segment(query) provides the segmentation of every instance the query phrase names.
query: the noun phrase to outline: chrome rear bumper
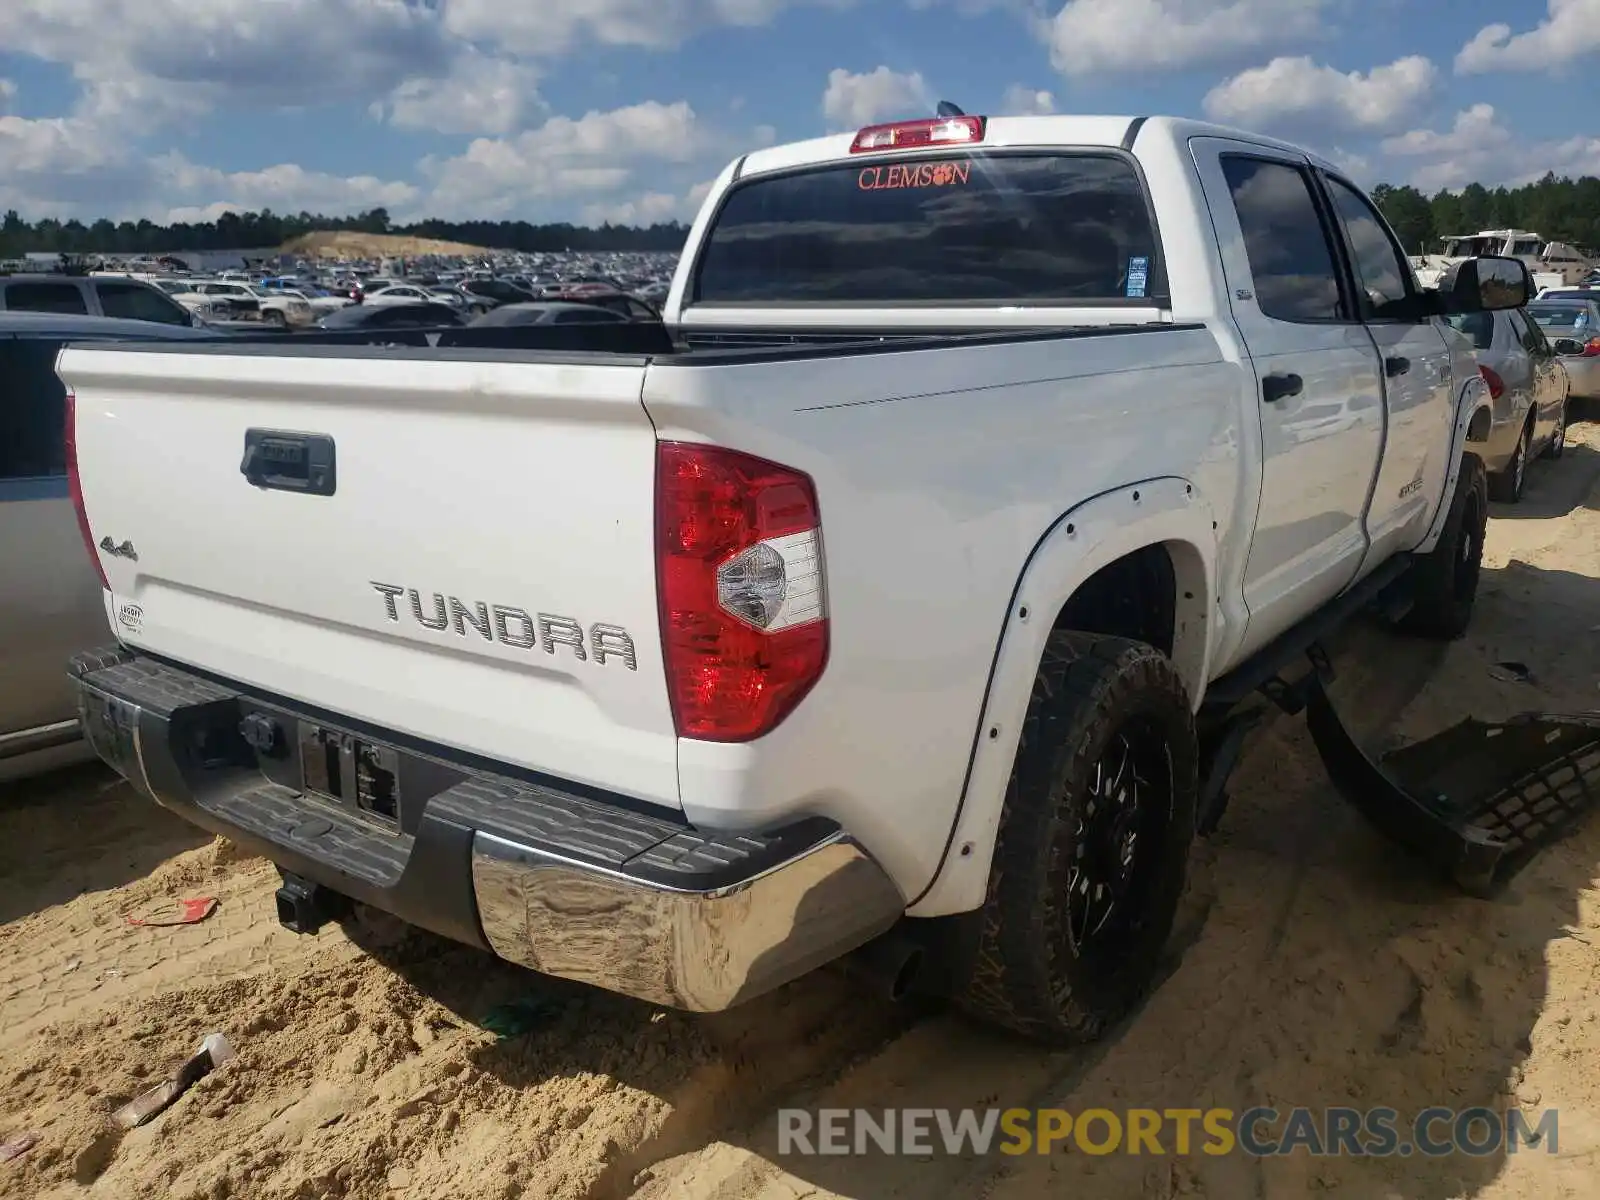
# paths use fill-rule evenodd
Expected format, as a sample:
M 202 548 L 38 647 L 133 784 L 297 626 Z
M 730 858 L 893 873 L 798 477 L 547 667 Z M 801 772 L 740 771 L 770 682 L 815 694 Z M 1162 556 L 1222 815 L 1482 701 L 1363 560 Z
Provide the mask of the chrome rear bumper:
M 457 763 L 445 748 L 416 746 L 394 737 L 400 781 L 397 822 L 381 828 L 359 809 L 302 789 L 298 755 L 305 726 L 332 729 L 333 719 L 163 661 L 115 649 L 81 656 L 73 664 L 83 728 L 94 750 L 147 795 L 190 821 L 238 842 L 308 881 L 538 971 L 660 1004 L 697 1011 L 718 1011 L 773 989 L 869 941 L 900 919 L 905 901 L 882 868 L 844 830 L 816 818 L 762 835 L 705 832 L 577 788 L 493 774 Z M 278 732 L 261 751 L 263 720 Z M 245 739 L 246 716 L 257 738 Z
M 695 1011 L 718 1011 L 787 983 L 884 933 L 904 913 L 904 900 L 882 869 L 847 834 L 835 833 L 778 866 L 734 885 L 710 890 L 667 889 L 559 859 L 481 831 L 473 840 L 472 869 L 477 906 L 485 935 L 497 955 L 544 973 L 583 982 L 659 1004 Z

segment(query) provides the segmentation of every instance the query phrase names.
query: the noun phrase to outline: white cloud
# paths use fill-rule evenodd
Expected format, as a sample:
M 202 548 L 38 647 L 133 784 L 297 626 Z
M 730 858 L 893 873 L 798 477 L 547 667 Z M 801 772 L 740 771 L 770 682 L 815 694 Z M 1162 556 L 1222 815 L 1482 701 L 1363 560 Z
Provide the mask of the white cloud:
M 1513 186 L 1539 179 L 1549 171 L 1561 176 L 1600 175 L 1600 137 L 1578 136 L 1558 141 L 1535 141 L 1518 136 L 1501 122 L 1493 106 L 1482 102 L 1458 113 L 1449 131 L 1418 129 L 1382 140 L 1382 154 L 1409 167 L 1409 182 L 1428 193 L 1444 188 L 1457 189 L 1475 181 L 1490 187 L 1501 185 Z
M 1511 133 L 1500 124 L 1494 106 L 1481 102 L 1457 114 L 1452 129 L 1446 132 L 1419 129 L 1386 139 L 1380 144 L 1384 154 L 1394 157 L 1445 157 L 1482 151 L 1495 152 L 1511 141 Z
M 289 107 L 368 97 L 391 89 L 410 77 L 444 71 L 453 53 L 434 7 L 393 0 L 98 0 L 6 0 L 0 7 L 0 46 L 70 66 L 89 94 L 86 103 L 108 113 L 128 88 L 180 110 L 206 109 L 226 97 L 243 98 L 254 104 Z M 130 114 L 146 124 L 158 115 L 152 110 Z M 109 95 L 96 101 L 97 90 Z
M 1497 23 L 1484 27 L 1460 50 L 1455 61 L 1455 72 L 1462 74 L 1507 70 L 1545 71 L 1563 66 L 1600 50 L 1600 0 L 1548 0 L 1548 16 L 1532 30 L 1515 35 L 1509 24 Z
M 686 195 L 686 204 L 697 211 L 703 204 L 716 184 L 716 179 L 712 178 L 701 182 L 690 188 Z
M 658 222 L 679 221 L 686 223 L 694 218 L 715 185 L 716 179 L 710 178 L 693 185 L 681 195 L 653 190 L 631 199 L 585 205 L 580 219 L 587 224 L 599 224 L 608 220 L 611 224 L 647 226 Z
M 635 167 L 645 161 L 686 165 L 720 149 L 722 138 L 703 127 L 689 103 L 682 101 L 671 104 L 650 101 L 606 112 L 592 111 L 577 119 L 559 116 L 511 138 L 474 140 L 462 154 L 445 160 L 424 160 L 422 170 L 436 182 L 426 210 L 442 216 L 471 215 L 490 219 L 525 212 L 530 202 L 583 194 L 616 192 L 630 182 Z
M 17 93 L 17 86 L 13 80 L 0 76 L 0 116 L 8 110 L 10 103 Z
M 381 179 L 368 175 L 342 176 L 309 170 L 287 162 L 252 171 L 231 172 L 192 163 L 175 151 L 152 161 L 160 196 L 191 199 L 191 204 L 175 206 L 181 211 L 255 211 L 268 208 L 280 213 L 312 212 L 330 215 L 350 213 L 380 207 L 398 210 L 414 203 L 420 190 L 411 183 Z
M 672 193 L 648 192 L 634 199 L 615 203 L 586 205 L 581 214 L 584 224 L 597 225 L 608 222 L 615 225 L 647 226 L 676 219 L 682 215 L 683 199 Z
M 13 207 L 29 216 L 138 218 L 178 212 L 183 220 L 213 219 L 220 211 L 272 210 L 289 213 L 308 211 L 332 215 L 350 213 L 381 206 L 400 210 L 414 204 L 420 192 L 414 184 L 362 175 L 339 176 L 285 163 L 254 170 L 230 172 L 194 163 L 175 151 L 149 159 L 109 141 L 103 131 L 79 118 L 25 119 L 0 115 L 0 210 Z
M 50 215 L 75 212 L 79 206 L 143 194 L 148 188 L 150 172 L 146 164 L 91 123 L 77 117 L 28 118 L 0 115 L 0 209 L 15 207 L 23 212 Z
M 1053 93 L 1047 90 L 1028 88 L 1021 85 L 1011 85 L 1006 91 L 1002 102 L 1001 115 L 1044 115 L 1054 113 L 1056 109 Z
M 760 26 L 769 22 L 784 8 L 807 3 L 839 8 L 847 7 L 853 0 L 539 0 L 535 3 L 512 4 L 502 0 L 449 0 L 444 12 L 445 25 L 453 34 L 473 42 L 494 44 L 519 53 L 548 57 L 563 53 L 584 40 L 609 45 L 662 49 L 674 47 L 700 29 L 716 26 Z
M 847 5 L 853 0 L 543 0 L 525 5 L 486 0 L 0 0 L 0 47 L 69 66 L 85 91 L 76 114 L 143 136 L 163 124 L 233 103 L 270 108 L 297 108 L 340 103 L 371 105 L 398 125 L 455 133 L 504 133 L 519 128 L 538 111 L 539 62 L 585 41 L 666 49 L 698 30 L 719 25 L 759 26 L 794 4 Z
M 1323 156 L 1359 183 L 1368 184 L 1375 182 L 1373 163 L 1368 156 L 1336 146 L 1323 151 Z
M 827 87 L 822 98 L 822 110 L 830 126 L 836 129 L 856 129 L 882 121 L 903 117 L 932 116 L 934 105 L 921 73 L 901 74 L 881 65 L 870 72 L 856 75 L 840 67 L 829 72 Z
M 503 134 L 522 127 L 532 114 L 545 108 L 538 94 L 539 70 L 528 63 L 493 57 L 471 50 L 457 58 L 447 75 L 434 78 L 424 77 L 407 80 L 371 107 L 371 112 L 397 126 L 457 134 Z
M 1315 37 L 1322 32 L 1321 14 L 1330 0 L 1069 0 L 1054 17 L 1039 17 L 1035 28 L 1049 49 L 1054 67 L 1070 76 L 1112 71 L 1139 71 L 1230 60 L 1245 52 Z
M 1344 73 L 1305 57 L 1279 57 L 1264 66 L 1241 72 L 1212 89 L 1203 100 L 1204 111 L 1214 119 L 1247 126 L 1272 127 L 1295 126 L 1362 131 L 1383 131 L 1404 123 L 1432 91 L 1438 72 L 1428 59 L 1414 55 L 1367 71 Z

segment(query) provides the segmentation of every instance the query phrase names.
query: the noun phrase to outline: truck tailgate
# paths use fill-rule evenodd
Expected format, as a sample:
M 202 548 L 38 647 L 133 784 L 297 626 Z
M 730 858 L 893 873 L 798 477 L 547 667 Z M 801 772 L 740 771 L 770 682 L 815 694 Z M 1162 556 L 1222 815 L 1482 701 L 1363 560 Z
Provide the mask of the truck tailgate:
M 661 659 L 653 545 L 654 431 L 640 401 L 643 359 L 591 364 L 429 360 L 349 349 L 242 353 L 75 347 L 64 350 L 58 370 L 75 395 L 78 464 L 92 538 L 121 552 L 100 555 L 111 585 L 111 619 L 124 642 L 280 696 L 507 763 L 677 808 L 676 745 Z

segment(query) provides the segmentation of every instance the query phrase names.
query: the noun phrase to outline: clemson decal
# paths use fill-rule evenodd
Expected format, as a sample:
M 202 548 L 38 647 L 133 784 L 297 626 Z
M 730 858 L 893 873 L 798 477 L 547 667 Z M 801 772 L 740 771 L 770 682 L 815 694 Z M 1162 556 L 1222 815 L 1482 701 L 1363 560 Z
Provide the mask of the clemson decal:
M 921 163 L 866 167 L 858 175 L 858 187 L 862 190 L 874 190 L 941 187 L 967 184 L 970 178 L 971 162 L 926 162 Z

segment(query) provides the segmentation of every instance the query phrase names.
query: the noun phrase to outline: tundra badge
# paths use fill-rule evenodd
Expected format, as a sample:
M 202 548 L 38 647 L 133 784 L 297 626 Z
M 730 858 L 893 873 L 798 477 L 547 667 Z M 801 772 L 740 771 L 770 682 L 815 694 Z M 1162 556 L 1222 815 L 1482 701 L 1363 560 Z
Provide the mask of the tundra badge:
M 630 670 L 638 670 L 635 644 L 626 630 L 616 625 L 592 623 L 587 630 L 574 618 L 544 613 L 531 615 L 523 608 L 466 600 L 431 592 L 426 603 L 417 589 L 371 581 L 371 586 L 382 594 L 388 621 L 401 622 L 399 597 L 407 597 L 410 616 L 424 628 L 440 631 L 450 630 L 463 639 L 473 632 L 483 639 L 519 649 L 531 650 L 541 643 L 545 651 L 554 655 L 558 646 L 568 647 L 579 661 L 587 661 L 591 655 L 598 666 L 618 660 Z

